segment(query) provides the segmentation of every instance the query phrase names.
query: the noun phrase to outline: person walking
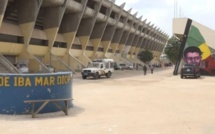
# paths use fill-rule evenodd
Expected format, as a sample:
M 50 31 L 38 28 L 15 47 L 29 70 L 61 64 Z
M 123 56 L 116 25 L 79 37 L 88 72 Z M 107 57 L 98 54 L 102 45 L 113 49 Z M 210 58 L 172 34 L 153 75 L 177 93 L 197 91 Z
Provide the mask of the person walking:
M 152 65 L 150 65 L 151 74 L 153 74 L 154 66 Z
M 144 76 L 145 75 L 146 75 L 147 72 L 147 68 L 145 64 L 143 67 Z

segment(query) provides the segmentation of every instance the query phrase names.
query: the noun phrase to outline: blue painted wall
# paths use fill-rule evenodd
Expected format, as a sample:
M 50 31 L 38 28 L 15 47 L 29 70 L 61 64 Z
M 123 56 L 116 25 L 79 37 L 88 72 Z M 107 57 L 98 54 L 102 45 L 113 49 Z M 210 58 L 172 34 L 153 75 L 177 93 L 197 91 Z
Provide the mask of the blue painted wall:
M 61 73 L 39 74 L 1 74 L 0 77 L 0 114 L 23 114 L 31 112 L 31 105 L 23 102 L 26 100 L 45 99 L 53 99 L 72 98 L 72 73 L 70 72 L 63 72 Z M 51 103 L 44 107 L 44 108 L 41 112 L 41 113 L 45 113 L 59 111 L 59 109 L 53 104 Z M 69 107 L 73 106 L 72 105 L 72 100 L 69 104 Z M 36 104 L 35 108 L 38 108 L 40 104 Z M 63 102 L 60 104 L 63 105 Z

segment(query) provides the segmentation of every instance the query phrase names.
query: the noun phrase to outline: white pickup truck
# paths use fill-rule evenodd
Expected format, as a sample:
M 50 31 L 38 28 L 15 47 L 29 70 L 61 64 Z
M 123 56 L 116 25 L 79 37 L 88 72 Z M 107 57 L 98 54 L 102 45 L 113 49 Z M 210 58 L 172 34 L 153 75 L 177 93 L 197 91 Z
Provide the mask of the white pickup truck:
M 110 78 L 114 70 L 114 60 L 112 59 L 96 59 L 94 60 L 89 64 L 87 68 L 82 69 L 82 78 L 85 79 L 88 77 L 92 77 L 91 76 L 95 78 L 96 79 L 100 78 L 100 76 L 107 76 L 105 77 Z

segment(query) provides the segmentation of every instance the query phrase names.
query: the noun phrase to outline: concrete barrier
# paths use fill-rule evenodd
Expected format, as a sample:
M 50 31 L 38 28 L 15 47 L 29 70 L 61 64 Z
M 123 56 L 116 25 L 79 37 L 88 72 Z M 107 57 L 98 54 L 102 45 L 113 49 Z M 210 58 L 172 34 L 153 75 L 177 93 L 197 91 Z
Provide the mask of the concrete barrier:
M 24 103 L 25 100 L 50 99 L 55 99 L 72 98 L 72 78 L 73 74 L 70 72 L 61 72 L 61 73 L 39 74 L 1 74 L 0 77 L 0 114 L 22 114 L 29 113 L 31 109 L 31 105 L 29 104 Z M 59 111 L 53 104 L 48 104 L 41 112 L 41 113 L 45 113 Z M 72 101 L 68 103 L 70 108 L 72 105 Z M 38 108 L 41 104 L 37 104 L 34 108 Z

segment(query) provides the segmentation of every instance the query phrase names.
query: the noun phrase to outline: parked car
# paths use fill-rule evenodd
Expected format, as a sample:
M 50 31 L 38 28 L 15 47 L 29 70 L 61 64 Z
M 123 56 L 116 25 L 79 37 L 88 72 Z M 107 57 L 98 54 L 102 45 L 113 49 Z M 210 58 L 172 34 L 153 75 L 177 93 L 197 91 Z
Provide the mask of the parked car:
M 55 72 L 55 68 L 53 66 L 48 64 L 48 65 L 45 66 L 50 70 L 48 71 Z
M 23 73 L 29 73 L 29 69 L 27 65 L 28 64 L 22 63 L 18 63 L 13 65 L 15 66 L 15 67 Z
M 119 64 L 115 63 L 114 64 L 114 69 L 117 70 L 123 70 L 123 69 Z
M 124 64 L 126 63 L 122 63 L 118 65 L 123 69 L 132 70 L 134 69 L 134 66 L 132 65 Z
M 194 64 L 184 64 L 181 70 L 181 78 L 188 77 L 192 76 L 191 77 L 199 78 L 200 76 L 200 69 L 198 65 Z
M 119 66 L 123 69 L 129 69 L 128 65 L 123 63 L 119 64 Z
M 134 68 L 134 66 L 132 65 L 128 65 L 128 69 L 133 70 Z

